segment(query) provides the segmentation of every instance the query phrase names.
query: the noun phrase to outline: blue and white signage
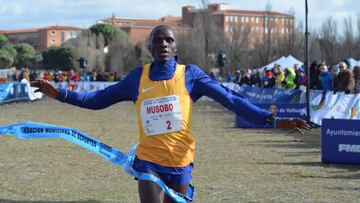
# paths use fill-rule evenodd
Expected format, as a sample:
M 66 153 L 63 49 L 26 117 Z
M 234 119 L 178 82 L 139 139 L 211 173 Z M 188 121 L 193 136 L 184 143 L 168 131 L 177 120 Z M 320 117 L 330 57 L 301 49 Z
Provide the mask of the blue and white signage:
M 262 109 L 268 110 L 268 111 L 272 112 L 272 114 L 278 117 L 287 118 L 297 118 L 306 119 L 306 105 L 305 103 L 295 104 L 273 104 L 266 103 L 262 104 L 254 104 L 257 106 Z M 269 124 L 265 124 L 264 126 L 257 125 L 250 122 L 249 122 L 242 117 L 237 115 L 236 118 L 236 127 L 243 128 L 270 128 L 274 127 Z
M 338 119 L 322 119 L 322 151 L 321 156 L 322 162 L 327 163 L 355 164 L 360 164 L 360 120 Z

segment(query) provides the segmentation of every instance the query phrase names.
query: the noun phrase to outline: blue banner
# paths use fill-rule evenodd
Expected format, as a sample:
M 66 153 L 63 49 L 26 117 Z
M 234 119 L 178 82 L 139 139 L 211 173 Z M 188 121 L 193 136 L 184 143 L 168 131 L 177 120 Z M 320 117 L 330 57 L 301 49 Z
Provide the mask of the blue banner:
M 301 93 L 302 93 L 300 90 L 296 89 L 271 88 L 260 88 L 255 86 L 251 86 L 243 85 L 238 87 L 235 91 L 236 91 L 240 94 L 248 98 L 249 101 L 253 103 L 299 103 Z
M 166 194 L 176 202 L 185 203 L 193 201 L 194 189 L 191 185 L 188 190 L 188 197 L 171 189 L 160 179 L 152 174 L 137 172 L 132 167 L 135 156 L 136 145 L 132 147 L 128 155 L 126 155 L 118 150 L 99 141 L 75 129 L 39 123 L 29 122 L 25 122 L 23 123 L 19 123 L 6 126 L 0 126 L 0 136 L 6 134 L 12 135 L 18 138 L 23 139 L 46 138 L 60 138 L 78 145 L 110 161 L 115 164 L 124 168 L 124 171 L 140 180 L 144 180 L 153 182 L 159 186 L 164 192 Z
M 15 83 L 6 83 L 0 84 L 0 104 L 2 103 L 15 101 L 28 100 L 28 93 L 26 87 L 26 85 L 22 83 L 17 82 Z
M 297 118 L 306 119 L 306 105 L 305 103 L 299 104 L 281 104 L 275 103 L 277 104 L 254 104 L 257 106 L 262 109 L 268 110 L 268 111 L 272 112 L 274 116 L 285 118 Z M 273 126 L 269 124 L 265 124 L 264 126 L 254 124 L 248 121 L 241 116 L 236 115 L 236 127 L 243 128 L 273 128 Z
M 321 156 L 322 162 L 327 163 L 356 164 L 360 164 L 360 120 L 336 119 L 322 119 L 322 138 L 321 136 L 322 149 Z

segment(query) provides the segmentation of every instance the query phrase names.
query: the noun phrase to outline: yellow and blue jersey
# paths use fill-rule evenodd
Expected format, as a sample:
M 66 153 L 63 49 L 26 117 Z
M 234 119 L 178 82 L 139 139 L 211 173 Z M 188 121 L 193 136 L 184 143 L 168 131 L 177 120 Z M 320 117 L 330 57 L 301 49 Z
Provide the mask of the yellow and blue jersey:
M 180 94 L 180 106 L 184 108 L 189 108 L 188 110 L 184 110 L 185 114 L 189 114 L 189 117 L 183 116 L 183 123 L 188 122 L 190 125 L 186 124 L 182 130 L 171 135 L 182 141 L 177 143 L 181 143 L 179 148 L 172 150 L 175 142 L 167 140 L 172 136 L 164 138 L 161 134 L 158 139 L 156 136 L 149 138 L 144 135 L 140 135 L 140 148 L 137 152 L 138 157 L 148 159 L 165 166 L 183 166 L 193 160 L 193 151 L 195 144 L 191 130 L 191 106 L 183 107 L 184 104 L 182 100 L 186 100 L 184 105 L 189 105 L 196 101 L 201 97 L 205 95 L 220 103 L 228 109 L 239 115 L 245 115 L 246 119 L 251 122 L 260 125 L 264 125 L 267 119 L 271 116 L 270 112 L 261 109 L 252 104 L 243 96 L 223 86 L 212 79 L 198 67 L 192 64 L 184 66 L 178 65 L 175 57 L 164 64 L 155 61 L 149 67 L 139 67 L 130 72 L 123 80 L 102 90 L 91 92 L 76 92 L 60 89 L 59 101 L 69 103 L 81 107 L 91 109 L 102 109 L 121 101 L 133 101 L 136 106 L 138 101 L 142 101 L 155 97 L 163 97 L 166 95 L 174 95 L 175 91 Z M 161 86 L 161 91 L 155 91 L 150 98 L 139 92 L 150 87 L 139 87 L 145 84 L 155 84 Z M 145 155 L 146 150 L 157 151 L 168 150 L 169 155 L 156 157 L 150 155 Z M 148 81 L 140 81 L 145 78 Z M 159 141 L 159 145 L 154 144 Z

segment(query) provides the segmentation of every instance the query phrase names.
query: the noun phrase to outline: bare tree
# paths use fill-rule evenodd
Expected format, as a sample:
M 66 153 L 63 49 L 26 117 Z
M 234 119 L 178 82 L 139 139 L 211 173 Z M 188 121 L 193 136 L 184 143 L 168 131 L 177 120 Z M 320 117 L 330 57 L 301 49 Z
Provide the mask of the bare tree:
M 337 23 L 332 17 L 328 17 L 322 25 L 322 27 L 318 34 L 317 40 L 318 40 L 320 47 L 321 54 L 321 58 L 327 62 L 328 63 L 333 63 L 337 62 L 341 59 L 339 55 L 339 41 Z
M 225 46 L 224 39 L 224 31 L 214 22 L 216 21 L 215 17 L 211 15 L 210 11 L 207 9 L 208 1 L 206 0 L 201 0 L 202 7 L 201 12 L 197 13 L 192 27 L 190 32 L 186 31 L 178 37 L 179 41 L 178 52 L 180 57 L 180 61 L 187 63 L 195 63 L 209 72 L 212 68 L 216 67 L 216 57 L 219 52 L 224 50 Z
M 358 60 L 360 60 L 360 13 L 357 13 L 357 23 L 356 21 L 357 32 L 355 44 L 355 50 L 356 50 L 354 54 L 354 57 Z
M 241 69 L 241 67 L 248 67 L 251 65 L 249 60 L 248 59 L 250 55 L 249 49 L 250 43 L 250 34 L 251 30 L 249 26 L 247 25 L 232 23 L 229 30 L 230 30 L 230 35 L 226 40 L 226 50 L 228 62 L 228 67 L 227 71 L 229 72 L 233 72 L 238 69 Z
M 74 46 L 75 46 L 80 57 L 84 57 L 87 61 L 87 71 L 91 71 L 96 68 L 96 35 L 90 32 L 92 31 L 89 30 L 85 30 L 72 42 Z
M 116 72 L 121 75 L 128 72 L 137 65 L 136 60 L 135 50 L 133 45 L 131 43 L 130 37 L 124 32 L 120 31 L 118 35 L 113 40 L 109 46 L 109 50 L 108 55 L 109 66 L 106 71 L 115 72 Z
M 104 50 L 105 40 L 103 35 L 100 34 L 96 36 L 96 67 L 95 65 L 96 70 L 101 71 L 99 72 L 104 72 L 106 68 L 105 67 L 105 59 L 106 53 L 104 53 Z
M 355 40 L 354 31 L 352 25 L 352 20 L 351 16 L 346 17 L 348 18 L 344 18 L 344 30 L 342 46 L 341 56 L 342 58 L 346 58 L 353 57 L 353 55 L 355 51 Z

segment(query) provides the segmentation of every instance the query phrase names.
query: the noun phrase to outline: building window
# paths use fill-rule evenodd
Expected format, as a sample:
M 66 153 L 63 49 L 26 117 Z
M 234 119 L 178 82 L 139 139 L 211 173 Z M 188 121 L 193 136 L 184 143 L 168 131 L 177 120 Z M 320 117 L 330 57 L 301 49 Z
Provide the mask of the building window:
M 51 32 L 51 35 L 55 35 L 56 33 L 55 29 L 54 31 L 53 29 Z
M 278 22 L 278 18 L 275 18 L 275 22 Z
M 287 29 L 286 27 L 286 33 L 290 32 L 289 31 L 288 27 Z
M 55 42 L 55 39 L 52 39 L 51 42 L 51 44 L 55 44 L 56 40 Z
M 265 33 L 268 33 L 268 28 L 265 28 Z
M 245 17 L 245 22 L 248 23 L 249 21 L 249 17 Z
M 257 23 L 259 23 L 259 17 L 255 17 L 256 24 Z
M 227 26 L 225 26 L 225 32 L 228 32 L 229 31 L 229 27 Z
M 244 23 L 244 18 L 245 17 L 241 16 L 241 23 Z
M 282 34 L 284 34 L 284 28 L 282 28 L 281 31 Z
M 256 32 L 259 32 L 259 27 L 256 27 Z
M 234 21 L 237 22 L 238 22 L 238 17 L 236 16 L 234 16 Z
M 229 16 L 225 16 L 225 22 L 228 22 L 229 20 Z

